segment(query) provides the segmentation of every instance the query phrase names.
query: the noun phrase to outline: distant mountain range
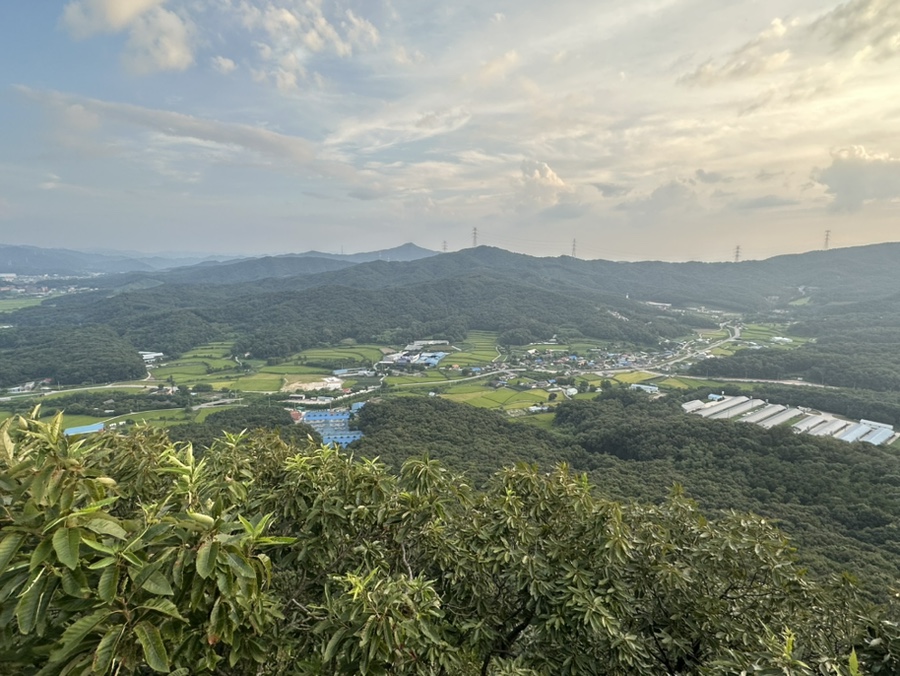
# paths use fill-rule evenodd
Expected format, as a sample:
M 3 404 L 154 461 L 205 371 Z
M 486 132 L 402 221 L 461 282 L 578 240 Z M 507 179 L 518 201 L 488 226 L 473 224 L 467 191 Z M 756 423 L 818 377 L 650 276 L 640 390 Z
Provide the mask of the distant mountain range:
M 220 266 L 225 266 L 221 272 L 212 273 L 207 281 L 203 279 L 203 272 L 179 273 L 171 278 L 204 283 L 232 283 L 264 278 L 304 274 L 340 269 L 349 265 L 381 260 L 388 261 L 410 261 L 437 254 L 433 251 L 409 243 L 396 247 L 377 251 L 343 255 L 312 251 L 296 254 L 246 258 L 230 256 L 205 256 L 145 255 L 133 252 L 108 252 L 100 253 L 16 245 L 0 245 L 0 272 L 21 275 L 44 275 L 85 276 L 97 274 L 148 273 L 198 267 L 210 270 Z M 340 265 L 308 264 L 306 259 L 336 262 Z

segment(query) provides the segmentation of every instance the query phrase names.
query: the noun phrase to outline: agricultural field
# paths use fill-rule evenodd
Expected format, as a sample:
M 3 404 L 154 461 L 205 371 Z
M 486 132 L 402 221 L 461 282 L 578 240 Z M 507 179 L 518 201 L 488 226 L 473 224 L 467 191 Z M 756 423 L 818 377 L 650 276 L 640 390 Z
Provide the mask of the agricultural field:
M 465 340 L 455 345 L 460 351 L 452 350 L 442 363 L 456 364 L 463 368 L 474 366 L 481 366 L 493 362 L 498 356 L 496 345 L 497 334 L 493 332 L 470 331 Z
M 655 379 L 659 377 L 653 374 L 640 371 L 633 371 L 629 372 L 616 374 L 613 379 L 615 381 L 628 384 L 641 383 Z
M 39 297 L 32 297 L 22 297 L 0 298 L 0 314 L 14 311 L 23 308 L 37 306 L 47 299 L 51 296 Z
M 541 389 L 519 391 L 508 388 L 495 389 L 490 387 L 470 385 L 462 385 L 451 388 L 441 396 L 450 400 L 482 408 L 509 410 L 526 408 L 533 405 L 545 403 L 548 399 L 548 393 Z

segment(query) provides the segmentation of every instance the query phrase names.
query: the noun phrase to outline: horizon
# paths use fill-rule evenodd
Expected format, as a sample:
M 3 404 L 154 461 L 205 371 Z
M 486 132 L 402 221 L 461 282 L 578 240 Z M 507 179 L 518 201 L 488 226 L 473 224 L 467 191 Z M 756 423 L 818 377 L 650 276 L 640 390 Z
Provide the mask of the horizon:
M 242 260 L 284 256 L 300 256 L 318 253 L 327 256 L 342 256 L 346 257 L 377 253 L 403 248 L 411 245 L 436 255 L 459 253 L 477 248 L 489 248 L 539 258 L 572 258 L 571 253 L 551 254 L 543 255 L 514 250 L 488 244 L 445 251 L 430 249 L 409 241 L 398 245 L 375 250 L 343 251 L 334 252 L 317 250 L 270 252 L 249 255 L 237 253 L 220 253 L 196 251 L 150 251 L 103 249 L 96 248 L 78 249 L 63 247 L 43 247 L 28 244 L 24 245 L 10 244 L 0 242 L 0 246 L 33 246 L 40 249 L 73 251 L 78 253 L 108 256 L 119 256 L 136 259 L 157 257 L 175 260 L 182 259 L 222 259 L 215 262 L 227 263 Z M 783 256 L 791 256 L 896 244 L 900 244 L 900 240 L 858 245 L 812 249 L 804 251 L 777 253 L 764 257 L 741 257 L 737 262 L 733 259 L 709 260 L 688 259 L 672 260 L 660 258 L 648 258 L 626 259 L 574 257 L 575 259 L 588 262 L 601 261 L 630 263 L 649 262 L 676 263 L 726 263 L 763 261 Z M 401 262 L 387 258 L 386 262 Z
M 731 3 L 640 0 L 627 6 L 608 0 L 592 5 L 566 0 L 551 6 L 502 0 L 489 7 L 424 6 L 405 0 L 366 3 L 361 0 L 69 0 L 57 3 L 10 3 L 0 27 L 0 194 L 0 234 L 10 243 L 60 247 L 264 253 L 287 250 L 382 249 L 385 241 L 415 241 L 432 250 L 467 248 L 477 227 L 479 243 L 535 255 L 566 255 L 577 241 L 578 258 L 613 260 L 730 260 L 739 245 L 742 259 L 756 259 L 823 248 L 826 230 L 833 248 L 877 243 L 894 237 L 900 192 L 900 116 L 890 94 L 900 88 L 900 4 L 876 0 L 801 0 Z

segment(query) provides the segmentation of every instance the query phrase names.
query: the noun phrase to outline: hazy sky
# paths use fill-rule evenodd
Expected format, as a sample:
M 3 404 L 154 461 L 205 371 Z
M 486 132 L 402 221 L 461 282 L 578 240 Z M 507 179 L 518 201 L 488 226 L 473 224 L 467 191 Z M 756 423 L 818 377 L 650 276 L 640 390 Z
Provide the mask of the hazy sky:
M 740 244 L 744 259 L 821 248 L 828 229 L 833 247 L 900 239 L 900 1 L 891 0 L 621 0 L 444 0 L 5 0 L 0 7 L 0 242 L 66 247 L 261 253 L 309 250 L 372 250 L 411 241 L 433 249 L 470 247 L 475 226 L 481 243 L 541 255 L 569 254 L 575 238 L 579 258 L 728 260 Z

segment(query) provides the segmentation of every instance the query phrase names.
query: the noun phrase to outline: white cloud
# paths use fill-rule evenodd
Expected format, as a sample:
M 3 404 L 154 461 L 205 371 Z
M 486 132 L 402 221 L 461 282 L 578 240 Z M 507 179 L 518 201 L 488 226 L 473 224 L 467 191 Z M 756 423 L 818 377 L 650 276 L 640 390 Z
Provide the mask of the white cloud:
M 639 220 L 654 223 L 654 219 L 663 215 L 675 212 L 698 211 L 699 207 L 697 196 L 694 190 L 684 182 L 677 180 L 672 180 L 657 187 L 647 195 L 636 198 L 619 204 L 616 208 L 621 211 L 627 212 Z
M 128 29 L 128 38 L 122 61 L 128 69 L 137 74 L 147 74 L 160 71 L 175 70 L 184 70 L 193 64 L 194 59 L 191 41 L 192 28 L 191 23 L 174 12 L 162 7 L 168 0 L 73 0 L 64 9 L 61 21 L 75 39 L 84 39 L 99 33 L 116 33 Z
M 520 163 L 521 175 L 518 180 L 517 201 L 517 209 L 522 210 L 530 210 L 545 209 L 557 205 L 560 200 L 560 196 L 572 190 L 555 172 L 546 162 L 526 159 Z
M 813 175 L 814 180 L 826 186 L 826 192 L 833 197 L 831 208 L 835 211 L 859 211 L 868 201 L 900 199 L 900 159 L 885 153 L 871 153 L 864 147 L 858 145 L 833 151 L 831 165 L 827 168 L 815 171 Z
M 787 27 L 777 17 L 766 30 L 761 33 L 753 40 L 745 44 L 727 56 L 720 63 L 710 60 L 698 67 L 695 71 L 680 78 L 679 82 L 686 84 L 707 86 L 721 82 L 748 78 L 778 70 L 786 64 L 791 56 L 791 51 L 786 49 L 777 51 L 771 50 L 771 44 L 780 40 L 787 33 Z
M 144 12 L 163 4 L 168 0 L 73 0 L 66 5 L 63 12 L 62 23 L 76 39 L 83 39 L 99 33 L 110 32 L 118 32 L 126 28 Z
M 515 50 L 510 50 L 502 55 L 484 64 L 480 69 L 478 73 L 478 82 L 484 86 L 490 85 L 499 80 L 504 78 L 519 62 L 519 53 Z
M 900 54 L 900 4 L 893 0 L 852 0 L 839 6 L 813 23 L 810 28 L 812 33 L 823 37 L 830 41 L 835 48 L 859 50 L 857 56 L 883 60 Z
M 191 43 L 191 28 L 183 19 L 173 12 L 160 8 L 156 8 L 137 18 L 131 28 L 123 60 L 129 70 L 138 74 L 146 74 L 159 71 L 174 70 L 179 71 L 184 70 L 193 64 L 194 58 Z
M 232 72 L 237 69 L 237 65 L 232 59 L 221 56 L 216 56 L 210 59 L 210 63 L 215 70 L 224 75 L 230 74 Z

